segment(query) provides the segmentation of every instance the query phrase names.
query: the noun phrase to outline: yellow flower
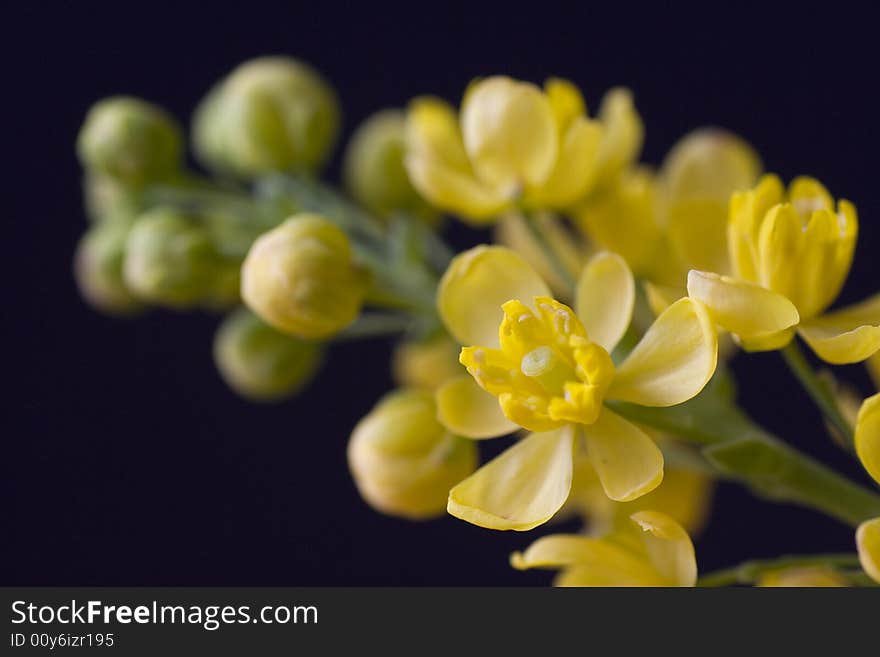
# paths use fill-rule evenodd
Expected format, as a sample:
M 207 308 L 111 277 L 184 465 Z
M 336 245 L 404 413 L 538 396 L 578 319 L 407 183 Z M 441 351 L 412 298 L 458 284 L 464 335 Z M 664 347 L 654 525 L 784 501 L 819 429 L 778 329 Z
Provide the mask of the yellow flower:
M 472 472 L 477 464 L 477 451 L 475 443 L 453 435 L 437 422 L 434 398 L 430 391 L 400 390 L 385 397 L 354 429 L 348 447 L 348 463 L 358 489 L 366 502 L 383 513 L 414 519 L 430 518 L 443 513 L 449 489 Z
M 641 511 L 630 516 L 630 522 L 620 526 L 606 536 L 599 538 L 576 535 L 549 535 L 538 540 L 522 553 L 513 553 L 510 564 L 517 569 L 541 568 L 563 569 L 554 582 L 556 586 L 598 586 L 693 587 L 697 579 L 697 566 L 693 544 L 686 531 L 669 516 L 655 511 Z
M 419 98 L 412 102 L 408 110 L 406 132 L 406 167 L 413 185 L 431 203 L 476 224 L 489 223 L 505 211 L 517 207 L 532 209 L 565 207 L 577 201 L 589 188 L 626 166 L 636 156 L 642 140 L 642 126 L 626 90 L 611 90 L 604 100 L 597 119 L 588 119 L 582 95 L 571 82 L 549 78 L 544 89 L 500 75 L 474 82 L 466 92 L 458 118 L 453 107 L 436 98 Z
M 864 400 L 859 412 L 855 432 L 855 445 L 858 456 L 867 471 L 880 484 L 880 392 Z M 880 584 L 880 517 L 863 522 L 857 529 L 856 540 L 860 561 L 865 572 Z
M 757 583 L 761 587 L 849 587 L 849 582 L 832 568 L 820 566 L 795 567 L 766 572 L 762 574 Z
M 688 133 L 672 147 L 657 174 L 642 167 L 624 172 L 601 193 L 589 196 L 575 211 L 574 218 L 579 227 L 603 248 L 616 252 L 623 256 L 636 273 L 651 282 L 650 294 L 665 294 L 675 300 L 685 295 L 685 279 L 689 269 L 704 269 L 726 274 L 730 272 L 726 243 L 727 207 L 731 193 L 750 189 L 762 171 L 760 160 L 753 147 L 733 133 L 717 128 L 701 128 Z
M 664 513 L 683 526 L 689 534 L 694 535 L 700 533 L 708 518 L 713 489 L 712 479 L 703 472 L 665 464 L 663 482 L 649 493 L 629 502 L 615 502 L 607 497 L 596 472 L 584 450 L 575 452 L 572 485 L 568 501 L 561 512 L 574 511 L 585 518 L 590 535 L 604 534 L 622 523 L 627 523 L 630 516 L 637 511 L 654 510 Z
M 303 212 L 290 218 L 279 226 L 260 236 L 251 247 L 241 268 L 241 295 L 246 304 L 262 319 L 280 331 L 306 338 L 318 339 L 332 336 L 353 321 L 360 312 L 366 288 L 363 272 L 355 264 L 349 241 L 345 233 L 323 216 Z
M 437 393 L 440 419 L 462 435 L 475 438 L 495 437 L 520 426 L 533 432 L 450 491 L 448 511 L 459 518 L 488 528 L 526 530 L 546 522 L 566 501 L 571 485 L 574 449 L 585 449 L 609 498 L 619 501 L 633 500 L 655 488 L 663 478 L 663 456 L 652 439 L 634 425 L 602 405 L 605 400 L 620 400 L 648 406 L 669 406 L 681 403 L 698 394 L 713 375 L 717 359 L 717 338 L 707 311 L 697 302 L 682 298 L 663 313 L 621 364 L 616 368 L 609 354 L 629 326 L 635 298 L 633 276 L 621 257 L 608 253 L 597 254 L 582 271 L 576 291 L 576 312 L 551 298 L 543 280 L 518 254 L 505 248 L 480 246 L 455 257 L 438 288 L 438 310 L 450 333 L 466 346 L 459 357 L 481 388 L 450 381 Z M 443 389 L 455 385 L 454 395 Z
M 728 229 L 728 246 L 734 272 L 733 277 L 694 270 L 688 276 L 688 295 L 707 304 L 716 323 L 734 334 L 745 349 L 757 351 L 777 349 L 786 345 L 797 331 L 821 359 L 834 364 L 852 363 L 864 360 L 880 349 L 880 293 L 854 306 L 823 314 L 837 296 L 850 269 L 858 230 L 856 210 L 847 200 L 840 200 L 835 211 L 832 197 L 818 181 L 805 177 L 795 178 L 786 193 L 779 178 L 768 174 L 752 191 L 736 194 L 731 199 Z

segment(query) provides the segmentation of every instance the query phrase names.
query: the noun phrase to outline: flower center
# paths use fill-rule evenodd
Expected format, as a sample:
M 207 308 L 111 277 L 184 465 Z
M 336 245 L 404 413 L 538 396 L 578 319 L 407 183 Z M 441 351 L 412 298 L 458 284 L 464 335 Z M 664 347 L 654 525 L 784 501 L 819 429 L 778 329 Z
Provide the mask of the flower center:
M 502 409 L 511 420 L 530 430 L 544 431 L 570 423 L 590 424 L 596 420 L 601 409 L 604 396 L 614 375 L 614 366 L 608 353 L 600 346 L 590 341 L 581 322 L 570 308 L 548 297 L 539 297 L 534 300 L 533 309 L 518 300 L 511 300 L 503 305 L 504 316 L 499 331 L 500 349 L 469 347 L 463 349 L 460 360 L 483 388 L 497 396 Z

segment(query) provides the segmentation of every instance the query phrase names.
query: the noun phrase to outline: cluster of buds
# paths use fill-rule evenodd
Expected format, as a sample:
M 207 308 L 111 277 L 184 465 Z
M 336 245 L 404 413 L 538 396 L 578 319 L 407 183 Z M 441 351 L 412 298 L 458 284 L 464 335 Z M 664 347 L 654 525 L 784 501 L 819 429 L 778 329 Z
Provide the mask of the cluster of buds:
M 122 315 L 153 306 L 226 312 L 215 335 L 214 357 L 221 376 L 237 394 L 256 401 L 276 401 L 297 394 L 318 372 L 324 352 L 335 341 L 393 335 L 398 341 L 389 367 L 399 387 L 382 398 L 354 429 L 348 444 L 348 468 L 364 501 L 379 512 L 414 520 L 450 515 L 486 529 L 529 531 L 571 514 L 583 520 L 580 534 L 546 534 L 509 559 L 513 568 L 556 568 L 560 586 L 861 585 L 880 583 L 880 495 L 830 470 L 757 425 L 737 404 L 729 360 L 747 352 L 778 350 L 823 414 L 836 442 L 855 454 L 873 480 L 880 481 L 880 395 L 863 399 L 815 370 L 796 342 L 798 336 L 828 365 L 866 362 L 880 384 L 880 294 L 852 307 L 831 310 L 851 268 L 858 231 L 857 209 L 810 178 L 798 177 L 786 189 L 776 175 L 765 175 L 754 147 L 719 127 L 695 130 L 674 144 L 657 170 L 638 162 L 645 128 L 628 89 L 611 89 L 592 116 L 577 85 L 551 77 L 541 86 L 503 76 L 474 80 L 458 107 L 429 95 L 376 113 L 356 128 L 344 152 L 342 190 L 317 180 L 341 128 L 336 93 L 316 71 L 299 61 L 275 56 L 244 63 L 211 89 L 195 113 L 191 132 L 195 158 L 210 175 L 185 170 L 181 130 L 163 110 L 129 97 L 101 101 L 89 112 L 78 142 L 91 227 L 77 249 L 75 273 L 84 297 L 99 309 Z M 693 539 L 710 514 L 713 482 L 723 476 L 769 498 L 812 508 L 854 527 L 854 552 L 754 562 L 699 578 Z M 495 240 L 455 254 L 441 235 L 444 215 L 491 230 Z M 499 438 L 507 446 L 481 465 L 479 441 Z

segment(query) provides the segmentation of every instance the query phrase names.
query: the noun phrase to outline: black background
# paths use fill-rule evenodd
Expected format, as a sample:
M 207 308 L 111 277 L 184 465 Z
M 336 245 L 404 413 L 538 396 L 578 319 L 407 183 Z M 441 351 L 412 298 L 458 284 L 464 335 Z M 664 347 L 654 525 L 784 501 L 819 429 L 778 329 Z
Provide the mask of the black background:
M 856 261 L 841 300 L 855 301 L 880 287 L 875 253 L 880 245 L 876 84 L 877 40 L 871 17 L 848 12 L 840 2 L 811 15 L 805 2 L 790 7 L 707 4 L 701 9 L 669 3 L 623 3 L 614 11 L 535 2 L 483 7 L 477 3 L 410 3 L 406 7 L 361 3 L 287 3 L 278 10 L 251 1 L 229 9 L 218 3 L 30 3 L 4 12 L 3 159 L 8 167 L 3 179 L 3 379 L 7 382 L 2 415 L 0 582 L 5 584 L 208 585 L 445 585 L 546 583 L 547 573 L 516 573 L 507 566 L 507 554 L 530 543 L 532 535 L 489 532 L 450 518 L 415 524 L 377 515 L 361 502 L 346 471 L 345 448 L 349 430 L 389 386 L 387 343 L 338 347 L 313 387 L 294 401 L 275 406 L 248 405 L 227 390 L 213 369 L 210 344 L 216 317 L 156 311 L 132 322 L 101 317 L 79 300 L 69 271 L 73 249 L 85 226 L 73 142 L 89 104 L 108 94 L 133 93 L 163 105 L 185 121 L 208 86 L 245 58 L 285 53 L 308 60 L 334 82 L 344 106 L 346 134 L 369 113 L 428 91 L 456 101 L 472 76 L 505 73 L 539 82 L 549 75 L 567 76 L 580 85 L 593 108 L 604 89 L 621 83 L 631 87 L 646 124 L 645 161 L 656 163 L 680 135 L 697 126 L 715 124 L 737 131 L 758 147 L 768 168 L 787 178 L 806 172 L 857 204 L 862 228 Z M 721 487 L 711 523 L 696 545 L 702 570 L 780 553 L 853 550 L 852 530 L 808 511 L 765 504 L 737 487 Z M 738 358 L 742 402 L 757 418 L 795 444 L 866 483 L 858 466 L 828 443 L 816 412 L 782 366 L 777 353 Z M 851 365 L 841 374 L 870 391 L 863 368 Z

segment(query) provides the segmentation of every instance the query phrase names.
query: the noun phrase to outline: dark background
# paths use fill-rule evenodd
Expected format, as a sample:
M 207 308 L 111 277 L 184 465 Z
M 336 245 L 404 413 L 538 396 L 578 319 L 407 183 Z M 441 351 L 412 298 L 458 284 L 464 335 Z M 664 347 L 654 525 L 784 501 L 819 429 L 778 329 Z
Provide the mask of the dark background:
M 547 573 L 516 573 L 507 566 L 507 554 L 528 544 L 534 535 L 488 532 L 451 518 L 415 524 L 377 515 L 361 502 L 346 471 L 345 446 L 351 427 L 389 386 L 387 343 L 341 347 L 332 352 L 321 378 L 298 399 L 276 406 L 250 405 L 228 391 L 213 369 L 210 342 L 217 318 L 157 311 L 131 322 L 104 318 L 79 301 L 70 270 L 73 247 L 85 228 L 73 142 L 89 104 L 115 92 L 138 95 L 163 105 L 185 122 L 207 87 L 244 59 L 265 54 L 291 54 L 313 63 L 336 86 L 344 106 L 346 134 L 369 113 L 428 91 L 456 101 L 472 76 L 505 73 L 539 82 L 549 75 L 567 76 L 580 85 L 593 108 L 608 86 L 630 85 L 646 124 L 645 161 L 656 163 L 679 136 L 697 126 L 713 124 L 733 129 L 758 147 L 768 168 L 787 178 L 806 172 L 858 205 L 862 234 L 844 300 L 855 300 L 880 287 L 875 253 L 880 245 L 876 84 L 877 40 L 870 16 L 847 13 L 839 2 L 812 16 L 805 2 L 793 7 L 707 5 L 700 10 L 667 3 L 619 3 L 619 11 L 568 8 L 543 1 L 486 7 L 473 3 L 410 3 L 404 7 L 324 2 L 288 3 L 276 11 L 253 1 L 225 10 L 220 3 L 169 4 L 32 3 L 4 13 L 4 162 L 4 302 L 2 307 L 4 403 L 0 465 L 0 580 L 2 584 L 420 585 L 546 583 Z M 734 485 L 720 488 L 712 522 L 696 545 L 702 571 L 754 557 L 793 552 L 852 551 L 853 531 L 810 511 L 767 505 Z M 737 359 L 743 404 L 772 430 L 862 481 L 868 481 L 853 462 L 830 445 L 811 405 L 782 366 L 777 353 Z M 841 373 L 869 391 L 864 370 L 854 365 Z

